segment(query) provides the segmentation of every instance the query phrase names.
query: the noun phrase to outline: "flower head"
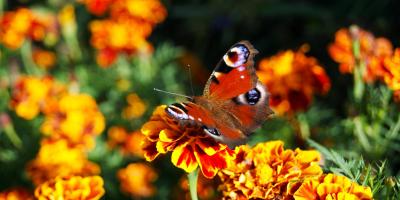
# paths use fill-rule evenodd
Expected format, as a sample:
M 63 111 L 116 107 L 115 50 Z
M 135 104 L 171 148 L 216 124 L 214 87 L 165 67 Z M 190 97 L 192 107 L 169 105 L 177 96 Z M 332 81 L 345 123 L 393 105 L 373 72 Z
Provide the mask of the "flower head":
M 50 51 L 38 49 L 35 49 L 32 56 L 34 61 L 38 67 L 45 69 L 49 69 L 53 67 L 56 61 L 56 54 Z
M 11 188 L 0 192 L 0 200 L 34 200 L 34 198 L 33 194 L 26 189 L 21 187 L 14 187 L 16 188 Z
M 25 8 L 21 8 L 14 11 L 9 11 L 0 16 L 0 27 L 2 27 L 0 30 L 0 43 L 11 49 L 16 49 L 22 46 L 23 42 L 27 39 L 31 39 L 37 41 L 41 41 L 45 39 L 46 35 L 50 35 L 52 36 L 57 35 L 56 22 L 55 17 L 51 15 L 47 15 L 43 13 L 39 13 Z
M 147 165 L 142 163 L 132 163 L 125 168 L 118 170 L 117 176 L 121 184 L 121 190 L 126 193 L 134 197 L 149 197 L 153 196 L 156 192 L 156 188 L 152 184 L 158 177 L 158 176 L 154 169 Z
M 338 200 L 350 200 L 348 199 L 357 200 L 373 200 L 371 188 L 363 186 L 358 185 L 357 183 L 353 182 L 346 177 L 338 175 L 332 174 L 326 174 L 318 178 L 308 179 L 304 181 L 294 194 L 293 196 L 295 200 L 329 200 L 333 199 Z
M 303 48 L 295 52 L 290 50 L 288 50 L 271 57 L 261 60 L 257 74 L 262 82 L 267 86 L 271 94 L 270 99 L 270 106 L 276 111 L 281 114 L 290 113 L 307 108 L 310 104 L 315 93 L 320 94 L 324 94 L 330 90 L 330 80 L 325 71 L 318 63 L 315 58 L 306 56 Z
M 136 94 L 134 93 L 127 95 L 126 99 L 128 103 L 128 104 L 123 110 L 122 114 L 123 118 L 128 119 L 133 119 L 141 117 L 145 112 L 147 108 L 146 103 Z
M 54 81 L 54 79 L 50 77 L 45 77 L 41 78 L 30 76 L 21 76 L 16 82 L 13 89 L 12 99 L 11 103 L 11 107 L 16 111 L 17 115 L 23 118 L 28 119 L 32 119 L 37 116 L 41 112 L 46 113 L 51 112 L 55 109 L 55 105 L 58 97 L 66 92 L 65 87 L 62 85 Z
M 353 73 L 354 68 L 358 59 L 365 64 L 366 68 L 363 74 L 364 80 L 368 82 L 372 82 L 381 76 L 382 70 L 383 58 L 392 54 L 393 50 L 392 44 L 385 38 L 376 38 L 373 34 L 369 32 L 354 26 L 353 28 L 347 29 L 343 28 L 337 31 L 335 35 L 335 39 L 334 43 L 330 44 L 328 48 L 329 53 L 333 60 L 340 64 L 339 68 L 342 73 Z M 354 53 L 354 45 L 355 41 L 359 41 L 360 48 L 358 58 L 356 56 Z
M 109 5 L 110 13 L 110 17 L 103 20 L 95 20 L 90 23 L 90 30 L 92 33 L 91 42 L 92 46 L 98 50 L 98 52 L 96 60 L 101 67 L 107 67 L 113 63 L 120 52 L 129 55 L 133 55 L 139 53 L 149 53 L 152 49 L 152 45 L 146 40 L 152 31 L 154 26 L 164 20 L 167 12 L 159 0 L 116 0 L 111 3 L 103 2 L 97 7 L 95 12 L 103 13 Z M 90 0 L 88 1 L 83 1 L 88 5 L 93 5 L 94 1 Z
M 144 141 L 145 137 L 140 131 L 135 131 L 128 133 L 128 131 L 122 127 L 116 126 L 112 126 L 108 131 L 108 139 L 107 143 L 110 148 L 114 148 L 119 147 L 123 155 L 133 155 L 139 157 L 143 157 L 144 153 L 144 152 L 140 145 L 141 142 Z
M 144 155 L 147 161 L 153 161 L 158 155 L 172 152 L 171 160 L 173 164 L 189 173 L 195 170 L 199 166 L 204 176 L 208 178 L 214 177 L 219 170 L 227 167 L 227 162 L 234 157 L 232 150 L 229 149 L 227 145 L 218 142 L 206 135 L 200 127 L 183 127 L 179 125 L 177 121 L 169 117 L 165 111 L 165 105 L 157 107 L 149 121 L 143 125 L 141 131 L 146 137 L 142 145 L 145 154 Z
M 53 139 L 67 139 L 71 145 L 82 145 L 88 148 L 92 148 L 94 145 L 94 136 L 101 134 L 105 127 L 105 119 L 102 113 L 100 112 L 95 100 L 90 96 L 86 94 L 66 94 L 59 99 L 57 106 L 57 108 L 54 112 L 47 114 L 45 120 L 41 126 L 41 130 L 44 134 L 49 136 Z
M 320 160 L 320 154 L 316 151 L 311 150 L 307 151 L 298 149 L 294 150 L 284 150 L 282 141 L 270 141 L 272 142 L 261 143 L 252 148 L 248 146 L 240 146 L 235 149 L 236 155 L 236 159 L 229 163 L 228 168 L 221 171 L 219 175 L 223 184 L 219 186 L 225 198 L 242 199 L 273 199 L 288 196 L 292 193 L 291 188 L 294 183 L 299 182 L 305 178 L 318 176 L 322 174 L 322 170 L 318 164 Z
M 36 185 L 38 185 L 44 182 L 54 178 L 58 176 L 81 175 L 94 175 L 100 173 L 100 169 L 98 165 L 87 160 L 85 152 L 82 148 L 74 147 L 69 146 L 67 140 L 58 140 L 54 141 L 50 140 L 43 140 L 39 151 L 35 159 L 28 163 L 27 170 L 28 175 Z
M 384 64 L 382 76 L 383 81 L 387 84 L 389 88 L 395 91 L 400 91 L 400 48 L 396 48 L 393 55 L 389 56 L 384 59 Z
M 35 191 L 35 197 L 39 200 L 63 199 L 98 200 L 104 195 L 105 191 L 103 186 L 104 184 L 103 179 L 99 176 L 90 176 L 86 177 L 76 176 L 69 176 L 65 177 L 58 177 L 50 180 L 38 186 Z

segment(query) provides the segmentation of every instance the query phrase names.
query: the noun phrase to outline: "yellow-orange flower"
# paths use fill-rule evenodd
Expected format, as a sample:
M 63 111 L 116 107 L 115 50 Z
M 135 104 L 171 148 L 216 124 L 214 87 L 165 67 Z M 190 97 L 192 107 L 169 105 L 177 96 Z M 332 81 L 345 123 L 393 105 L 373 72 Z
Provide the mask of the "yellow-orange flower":
M 395 91 L 400 91 L 400 48 L 396 48 L 394 52 L 393 56 L 389 56 L 384 59 L 384 70 L 382 74 L 382 78 L 384 81 L 388 86 L 390 88 Z
M 156 192 L 156 188 L 151 184 L 156 180 L 158 176 L 154 169 L 147 165 L 142 163 L 132 163 L 125 168 L 118 170 L 117 176 L 120 182 L 121 190 L 131 196 L 136 197 L 149 197 L 153 196 Z
M 69 94 L 62 96 L 58 103 L 58 107 L 57 111 L 47 114 L 45 120 L 42 125 L 41 128 L 42 133 L 49 136 L 53 139 L 66 139 L 72 145 L 82 145 L 88 148 L 94 147 L 94 136 L 101 134 L 105 127 L 105 118 L 98 108 L 95 100 L 90 96 L 86 94 Z
M 353 73 L 354 68 L 356 64 L 356 58 L 353 51 L 353 43 L 357 40 L 359 41 L 360 49 L 359 56 L 360 62 L 364 63 L 366 67 L 363 77 L 365 81 L 370 82 L 374 81 L 381 76 L 382 70 L 382 66 L 384 57 L 392 55 L 393 49 L 392 44 L 385 38 L 375 38 L 373 34 L 357 27 L 353 27 L 351 30 L 343 28 L 337 31 L 335 35 L 335 39 L 334 43 L 330 44 L 328 48 L 329 53 L 333 60 L 340 64 L 340 72 L 345 73 Z
M 160 2 L 159 0 L 116 0 L 110 4 L 110 18 L 102 20 L 95 20 L 90 23 L 90 30 L 92 33 L 91 42 L 92 46 L 98 50 L 96 61 L 102 67 L 107 67 L 113 63 L 120 52 L 128 55 L 132 55 L 138 53 L 148 53 L 152 51 L 152 47 L 147 40 L 147 38 L 151 33 L 154 26 L 164 20 L 166 16 L 166 10 Z M 100 13 L 104 12 L 103 7 L 108 6 L 108 2 L 102 2 L 101 9 L 94 9 Z M 85 1 L 86 5 L 93 5 L 94 1 L 90 0 L 89 1 Z
M 26 189 L 21 187 L 14 187 L 16 188 L 11 188 L 0 192 L 0 200 L 34 200 L 34 198 L 33 194 Z
M 357 183 L 353 182 L 346 177 L 333 174 L 327 174 L 320 177 L 321 178 L 308 179 L 304 181 L 294 194 L 293 196 L 295 200 L 372 200 L 373 198 L 371 188 L 363 186 L 358 185 Z
M 147 108 L 147 107 L 145 103 L 137 94 L 134 93 L 130 93 L 126 98 L 128 105 L 123 109 L 122 113 L 122 117 L 125 119 L 133 119 L 141 117 L 145 112 Z
M 112 4 L 111 11 L 111 17 L 117 19 L 123 16 L 123 17 L 128 16 L 135 19 L 139 21 L 143 21 L 150 24 L 156 24 L 162 22 L 165 18 L 167 14 L 166 10 L 162 4 L 159 0 L 117 0 Z
M 30 76 L 21 76 L 16 82 L 13 88 L 13 93 L 12 97 L 11 106 L 16 112 L 18 116 L 27 119 L 32 119 L 38 115 L 41 110 L 44 113 L 53 112 L 51 111 L 55 109 L 55 105 L 58 100 L 57 99 L 61 94 L 65 93 L 65 87 L 62 85 L 56 82 L 50 77 L 45 77 L 41 78 Z
M 314 93 L 324 94 L 330 90 L 330 80 L 325 71 L 318 63 L 316 59 L 312 57 L 306 57 L 304 47 L 296 52 L 289 50 L 280 53 L 272 57 L 263 59 L 259 64 L 259 69 L 257 73 L 260 79 L 267 87 L 271 95 L 270 98 L 270 105 L 277 113 L 282 114 L 286 113 L 290 114 L 296 111 L 304 109 L 308 107 L 312 101 Z
M 35 193 L 35 197 L 39 200 L 52 200 L 56 199 L 75 200 L 98 200 L 104 195 L 105 191 L 103 186 L 104 184 L 103 179 L 99 176 L 90 176 L 86 177 L 74 176 L 68 177 L 58 177 L 54 179 L 48 181 L 42 184 L 36 188 Z
M 55 63 L 56 59 L 55 53 L 54 53 L 50 51 L 38 49 L 35 49 L 32 56 L 34 61 L 38 67 L 45 69 L 49 69 L 53 67 Z
M 33 161 L 29 162 L 27 166 L 27 171 L 28 175 L 36 186 L 44 182 L 54 178 L 58 176 L 81 175 L 94 175 L 100 173 L 100 169 L 98 165 L 87 160 L 85 152 L 82 148 L 74 147 L 69 146 L 67 141 L 63 140 L 58 140 L 54 141 L 50 140 L 42 140 L 41 147 L 36 157 Z
M 2 43 L 7 47 L 11 49 L 17 49 L 22 45 L 26 38 L 28 38 L 36 41 L 40 41 L 44 40 L 46 35 L 50 34 L 55 35 L 57 31 L 55 28 L 56 24 L 54 16 L 41 13 L 34 12 L 26 8 L 21 8 L 15 11 L 9 11 L 0 16 L 0 43 Z
M 160 154 L 164 154 L 168 152 L 172 152 L 171 160 L 173 164 L 189 173 L 195 170 L 199 166 L 204 176 L 208 178 L 214 177 L 219 170 L 227 167 L 227 162 L 233 158 L 233 152 L 229 149 L 227 145 L 218 142 L 206 135 L 200 127 L 185 127 L 179 126 L 178 122 L 169 117 L 165 111 L 166 105 L 157 107 L 149 121 L 143 125 L 141 131 L 147 137 L 142 144 L 142 146 L 145 153 L 144 155 L 147 161 L 152 161 Z
M 271 142 L 261 143 L 252 148 L 248 146 L 240 146 L 235 149 L 236 155 L 236 159 L 229 163 L 228 168 L 223 170 L 219 173 L 222 183 L 220 187 L 225 198 L 240 199 L 286 199 L 290 197 L 293 191 L 292 190 L 296 182 L 299 182 L 308 177 L 316 177 L 322 174 L 322 170 L 318 163 L 320 160 L 320 155 L 317 151 L 311 150 L 306 151 L 298 149 L 294 150 L 284 150 L 282 141 L 269 141 Z
M 140 145 L 141 142 L 144 141 L 145 137 L 140 131 L 134 131 L 129 133 L 122 127 L 116 126 L 112 126 L 108 131 L 108 139 L 107 143 L 110 148 L 112 148 L 119 147 L 121 151 L 124 155 L 133 155 L 139 157 L 143 157 L 144 153 L 144 152 Z

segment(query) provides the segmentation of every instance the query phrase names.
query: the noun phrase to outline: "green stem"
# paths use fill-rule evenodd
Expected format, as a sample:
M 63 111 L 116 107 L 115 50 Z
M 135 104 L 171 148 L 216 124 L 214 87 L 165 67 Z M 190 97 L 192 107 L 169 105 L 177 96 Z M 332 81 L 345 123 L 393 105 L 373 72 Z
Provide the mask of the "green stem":
M 20 149 L 22 146 L 22 142 L 15 130 L 11 122 L 10 123 L 6 125 L 3 129 L 5 133 L 10 140 L 13 145 L 17 148 Z
M 21 55 L 24 66 L 28 74 L 35 75 L 41 74 L 40 73 L 40 72 L 33 60 L 32 55 L 32 49 L 31 42 L 30 40 L 26 40 L 23 44 L 20 50 Z
M 297 115 L 297 119 L 299 123 L 299 127 L 301 136 L 303 140 L 304 140 L 310 137 L 310 128 L 307 118 L 304 113 L 300 113 Z
M 192 172 L 188 174 L 189 186 L 191 199 L 194 200 L 198 200 L 197 191 L 197 186 L 198 174 L 198 170 L 199 172 L 198 168 Z
M 363 74 L 364 76 L 366 65 L 365 67 L 365 62 L 362 61 L 361 57 L 360 42 L 358 36 L 352 38 L 352 51 L 355 58 L 355 63 L 354 70 L 353 74 L 354 84 L 353 94 L 356 101 L 356 102 L 360 102 L 362 98 L 364 92 L 365 86 L 363 80 Z M 358 27 L 354 26 L 353 26 L 349 29 L 353 32 L 358 32 Z

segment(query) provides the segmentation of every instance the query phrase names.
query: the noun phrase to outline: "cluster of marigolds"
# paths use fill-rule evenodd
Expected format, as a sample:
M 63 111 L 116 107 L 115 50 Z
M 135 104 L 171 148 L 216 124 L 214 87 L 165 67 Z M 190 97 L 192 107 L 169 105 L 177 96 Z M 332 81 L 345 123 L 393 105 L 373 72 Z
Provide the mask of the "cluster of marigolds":
M 371 188 L 361 186 L 345 177 L 333 174 L 324 174 L 321 168 L 321 155 L 315 150 L 284 150 L 282 141 L 271 141 L 251 147 L 244 145 L 233 150 L 205 135 L 201 129 L 193 127 L 182 127 L 165 113 L 165 106 L 159 106 L 140 131 L 129 132 L 122 127 L 113 126 L 108 129 L 108 148 L 118 148 L 123 155 L 133 155 L 151 162 L 161 154 L 172 152 L 171 160 L 173 164 L 189 173 L 199 168 L 205 178 L 211 179 L 218 176 L 222 182 L 218 188 L 224 199 L 294 199 L 298 200 L 315 199 L 372 199 Z M 44 118 L 39 130 L 43 134 L 37 156 L 26 165 L 26 173 L 36 188 L 33 193 L 23 188 L 12 188 L 0 193 L 0 199 L 99 199 L 105 194 L 103 178 L 99 175 L 101 171 L 100 166 L 88 159 L 88 152 L 94 148 L 96 139 L 105 129 L 106 121 L 94 98 L 87 94 L 80 93 L 74 84 L 68 85 L 59 82 L 50 76 L 39 77 L 35 76 L 22 75 L 13 83 L 11 107 L 19 117 L 30 120 L 39 116 Z M 158 0 L 118 0 L 114 1 L 80 0 L 93 15 L 107 18 L 90 21 L 91 44 L 97 51 L 96 61 L 102 67 L 110 66 L 116 59 L 119 54 L 131 55 L 151 52 L 152 47 L 147 40 L 155 25 L 163 21 L 166 16 L 166 10 Z M 270 105 L 279 114 L 291 114 L 307 108 L 311 104 L 314 94 L 327 94 L 331 85 L 330 80 L 323 68 L 315 58 L 305 55 L 309 48 L 306 44 L 296 51 L 289 50 L 281 52 L 274 56 L 260 60 L 257 73 L 261 81 L 266 84 L 271 94 Z M 353 73 L 355 68 L 360 68 L 366 83 L 381 81 L 400 96 L 400 49 L 394 49 L 386 38 L 376 38 L 369 32 L 359 29 L 354 30 L 342 29 L 336 33 L 335 42 L 329 46 L 329 52 L 333 59 L 340 64 L 340 72 L 345 73 Z M 42 42 L 47 46 L 56 45 L 59 35 L 57 27 L 61 26 L 64 32 L 76 29 L 73 5 L 68 5 L 61 10 L 58 16 L 24 8 L 6 12 L 0 18 L 0 43 L 10 49 L 16 50 L 23 47 L 26 41 Z M 121 183 L 121 191 L 136 197 L 149 197 L 155 194 L 156 189 L 152 183 L 157 179 L 158 175 L 148 164 L 136 162 L 120 170 L 116 175 Z M 127 96 L 128 105 L 121 114 L 128 119 L 140 117 L 146 110 L 146 104 L 134 93 Z M 56 64 L 56 56 L 54 52 L 33 46 L 32 59 L 38 66 L 46 69 Z M 359 52 L 355 52 L 353 47 L 359 43 Z M 205 183 L 199 182 L 199 187 L 207 188 Z M 141 147 L 137 142 L 142 141 Z

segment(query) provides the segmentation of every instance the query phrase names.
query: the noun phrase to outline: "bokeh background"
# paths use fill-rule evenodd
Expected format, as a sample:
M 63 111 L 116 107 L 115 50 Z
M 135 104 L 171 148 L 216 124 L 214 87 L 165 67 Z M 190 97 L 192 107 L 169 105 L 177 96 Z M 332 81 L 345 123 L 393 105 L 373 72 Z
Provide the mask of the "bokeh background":
M 274 139 L 285 141 L 285 148 L 312 148 L 307 140 L 312 139 L 326 148 L 335 150 L 349 161 L 363 158 L 368 165 L 376 166 L 386 160 L 384 183 L 393 188 L 398 182 L 400 165 L 399 102 L 395 94 L 399 86 L 390 85 L 384 75 L 371 81 L 356 81 L 352 71 L 345 72 L 338 69 L 341 64 L 329 48 L 334 43 L 337 30 L 358 26 L 357 30 L 369 31 L 376 38 L 385 37 L 391 46 L 389 58 L 400 44 L 400 16 L 398 12 L 400 2 L 394 0 L 320 1 L 262 0 L 240 1 L 207 0 L 144 1 L 136 0 L 80 0 L 76 1 L 66 0 L 0 0 L 0 191 L 22 186 L 29 194 L 42 183 L 55 178 L 55 174 L 100 175 L 104 181 L 105 193 L 102 199 L 184 199 L 189 197 L 185 171 L 172 166 L 168 153 L 152 162 L 146 162 L 140 149 L 141 127 L 149 118 L 156 106 L 186 100 L 181 98 L 154 91 L 155 88 L 192 96 L 191 83 L 194 88 L 194 95 L 200 95 L 210 74 L 228 48 L 240 40 L 249 40 L 259 52 L 255 59 L 260 78 L 273 86 L 270 93 L 295 90 L 300 93 L 288 100 L 292 107 L 278 107 L 285 99 L 275 99 L 277 114 L 263 125 L 249 140 L 250 145 Z M 280 78 L 279 69 L 296 68 L 295 64 L 286 66 L 284 62 L 267 60 L 274 56 L 278 61 L 282 52 L 287 50 L 299 53 L 303 69 L 286 75 L 304 83 L 290 87 L 288 83 L 292 79 Z M 208 180 L 200 178 L 199 196 L 204 199 L 219 199 L 218 179 Z M 375 197 L 394 196 L 389 189 L 385 192 L 377 193 Z M 400 73 L 393 72 L 390 79 L 400 80 Z M 356 94 L 357 84 L 362 84 L 361 97 Z M 318 68 L 318 74 L 309 74 L 308 70 Z M 400 70 L 398 61 L 394 66 L 395 70 Z M 69 122 L 65 116 L 73 116 Z M 91 127 L 83 131 L 79 127 Z M 310 83 L 306 81 L 311 79 L 318 80 Z M 59 141 L 67 141 L 67 146 Z

